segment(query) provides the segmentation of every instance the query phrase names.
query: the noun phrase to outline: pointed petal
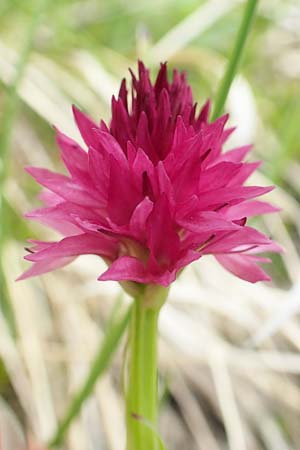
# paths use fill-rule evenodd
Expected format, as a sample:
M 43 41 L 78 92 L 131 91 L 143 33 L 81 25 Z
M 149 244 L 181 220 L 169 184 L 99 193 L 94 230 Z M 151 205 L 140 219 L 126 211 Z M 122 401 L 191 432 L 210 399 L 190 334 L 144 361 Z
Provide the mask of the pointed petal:
M 113 257 L 116 249 L 115 240 L 109 238 L 101 233 L 97 236 L 83 233 L 78 235 L 67 237 L 58 242 L 53 243 L 47 248 L 37 252 L 26 255 L 25 259 L 29 261 L 36 262 L 46 260 L 53 260 L 58 258 L 73 257 L 83 254 L 94 254 L 111 258 Z
M 228 186 L 233 186 L 242 185 L 254 172 L 261 165 L 261 161 L 256 161 L 258 162 L 246 163 L 242 164 L 240 169 L 237 174 L 233 175 L 232 179 L 228 184 Z
M 44 208 L 40 208 L 26 214 L 25 217 L 39 222 L 51 227 L 66 236 L 77 235 L 82 232 L 83 224 L 87 226 L 90 224 L 97 224 L 97 229 L 101 228 L 105 222 L 105 211 L 101 216 L 99 209 L 95 210 L 91 208 L 67 202 L 63 202 L 53 207 Z
M 97 148 L 101 147 L 101 148 L 107 155 L 111 155 L 123 166 L 127 164 L 127 160 L 124 152 L 115 138 L 110 134 L 105 132 L 98 129 L 99 130 L 95 130 L 95 133 L 98 139 L 97 140 L 97 144 L 98 142 Z M 95 146 L 95 141 L 94 144 Z
M 120 97 L 117 101 L 114 96 L 112 99 L 112 117 L 110 125 L 110 131 L 111 133 L 117 141 L 125 153 L 128 140 L 133 140 L 133 136 L 131 122 L 131 118 L 128 113 L 128 111 L 121 98 Z
M 73 202 L 77 204 L 82 204 L 86 206 L 97 207 L 101 206 L 100 200 L 96 199 L 93 192 L 86 190 L 77 183 L 72 180 L 64 175 L 53 172 L 46 169 L 30 167 L 27 167 L 26 170 L 38 183 L 52 191 L 60 196 L 64 199 Z
M 61 156 L 71 176 L 80 181 L 87 183 L 89 178 L 88 175 L 88 156 L 86 152 L 73 140 L 56 129 L 56 141 L 61 151 Z
M 46 206 L 50 207 L 58 205 L 60 203 L 64 202 L 64 199 L 60 196 L 52 192 L 45 189 L 43 189 L 38 195 L 38 199 L 42 201 Z
M 102 281 L 106 281 L 110 280 L 117 281 L 127 280 L 134 281 L 140 283 L 148 283 L 149 279 L 146 274 L 145 268 L 142 262 L 136 258 L 131 256 L 123 256 L 114 261 L 110 266 L 104 273 L 99 276 L 98 280 Z
M 137 206 L 134 211 L 132 215 L 130 220 L 129 227 L 134 236 L 138 238 L 145 237 L 147 231 L 146 227 L 146 223 L 151 212 L 153 208 L 153 202 L 146 196 Z
M 155 204 L 153 209 L 149 217 L 148 228 L 149 236 L 148 241 L 148 245 L 151 252 L 151 257 L 153 257 L 150 262 L 150 270 L 152 270 L 156 264 L 165 266 L 175 261 L 178 255 L 180 242 L 179 237 L 174 228 L 174 224 L 171 215 L 170 206 L 166 194 L 163 194 Z
M 251 150 L 253 146 L 251 145 L 246 145 L 231 150 L 226 152 L 219 157 L 218 159 L 219 163 L 221 161 L 228 161 L 237 163 L 242 161 L 245 157 Z
M 175 204 L 175 199 L 174 195 L 173 186 L 167 173 L 165 169 L 164 163 L 160 160 L 158 164 L 156 167 L 157 171 L 158 183 L 158 187 L 160 195 L 165 194 L 168 200 L 169 206 L 170 206 L 171 214 L 174 210 Z
M 136 131 L 136 144 L 137 146 L 142 148 L 143 150 L 155 164 L 158 160 L 158 157 L 154 147 L 152 141 L 149 130 L 149 125 L 147 116 L 145 112 L 146 111 L 142 111 L 140 115 Z
M 72 108 L 73 110 L 73 114 L 77 125 L 81 135 L 84 141 L 88 147 L 90 146 L 94 146 L 96 141 L 95 136 L 95 130 L 99 129 L 99 128 L 94 121 L 84 113 L 78 109 L 74 104 Z
M 211 106 L 211 101 L 208 99 L 202 108 L 197 119 L 195 126 L 197 130 L 199 129 L 202 123 L 206 123 L 205 124 L 208 122 Z
M 142 192 L 139 192 L 134 184 L 130 171 L 119 164 L 112 155 L 110 158 L 110 175 L 108 191 L 108 196 L 107 209 L 110 219 L 117 224 L 120 225 L 128 224 L 133 211 L 137 205 L 142 199 Z
M 141 182 L 143 174 L 146 172 L 151 179 L 152 177 L 154 167 L 152 162 L 144 151 L 140 148 L 138 148 L 135 158 L 132 165 L 132 176 L 138 181 L 138 185 Z
M 79 234 L 80 230 L 77 226 L 70 222 L 70 219 L 68 215 L 58 207 L 54 207 L 44 208 L 40 208 L 32 211 L 24 215 L 26 218 L 37 221 L 53 229 L 66 236 L 69 235 L 74 235 Z
M 90 146 L 88 153 L 88 157 L 89 173 L 93 184 L 99 193 L 99 199 L 100 197 L 105 204 L 107 200 L 107 192 L 109 180 L 109 158 L 105 158 L 100 152 L 91 147 Z
M 152 140 L 154 146 L 159 159 L 163 160 L 167 156 L 172 140 L 172 134 L 170 131 L 171 107 L 170 102 L 170 98 L 167 90 L 163 89 L 160 94 L 159 99 L 157 110 L 157 115 L 151 136 Z
M 201 252 L 204 254 L 220 254 L 227 253 L 233 251 L 241 246 L 252 246 L 269 245 L 273 243 L 268 237 L 256 230 L 248 226 L 238 227 L 240 228 L 232 233 L 230 232 L 223 236 L 217 238 L 207 245 Z
M 242 167 L 242 165 L 229 162 L 222 162 L 215 165 L 200 173 L 200 178 L 198 188 L 201 193 L 212 190 L 222 188 L 230 184 L 230 181 L 238 174 Z
M 281 209 L 272 205 L 267 202 L 258 201 L 257 199 L 252 201 L 246 202 L 235 205 L 229 206 L 227 209 L 225 208 L 224 214 L 228 219 L 233 220 L 238 219 L 244 217 L 251 217 L 264 214 L 277 212 Z
M 182 150 L 182 144 L 186 139 L 188 136 L 188 130 L 183 120 L 182 116 L 177 116 L 175 127 L 173 134 L 173 138 L 171 152 L 169 155 L 174 153 L 175 155 Z M 168 158 L 167 156 L 166 161 Z
M 220 255 L 216 256 L 216 258 L 220 264 L 224 266 L 224 268 L 240 278 L 249 282 L 254 283 L 261 281 L 270 281 L 271 279 L 262 268 L 257 265 L 257 261 L 260 261 L 256 257 L 244 254 L 236 254 L 234 255 Z
M 127 112 L 128 110 L 128 104 L 127 100 L 128 92 L 126 86 L 126 80 L 127 79 L 123 78 L 119 92 L 119 99 L 121 99 L 126 110 Z
M 270 243 L 264 245 L 260 245 L 247 250 L 247 254 L 258 255 L 256 254 L 265 253 L 284 253 L 285 251 L 285 249 L 281 246 L 275 242 L 271 241 L 270 242 Z
M 153 283 L 161 285 L 167 287 L 175 280 L 176 276 L 175 270 L 171 271 L 173 272 L 166 271 L 161 274 L 154 274 L 150 272 L 145 267 L 141 261 L 134 257 L 130 256 L 123 256 L 112 263 L 108 269 L 103 274 L 99 276 L 98 280 L 103 281 L 123 281 L 127 280 L 145 284 Z
M 181 269 L 185 267 L 191 263 L 201 258 L 201 253 L 191 250 L 189 250 L 176 262 L 175 267 L 175 271 L 177 272 Z
M 16 281 L 21 281 L 29 278 L 35 276 L 41 275 L 48 272 L 61 268 L 72 262 L 75 258 L 71 257 L 66 257 L 68 258 L 60 258 L 52 260 L 53 259 L 42 261 L 38 263 L 33 264 L 29 269 L 24 272 L 18 277 Z
M 226 187 L 202 193 L 199 199 L 199 208 L 204 209 L 208 209 L 217 208 L 221 205 L 225 203 L 234 204 L 239 203 L 245 200 L 260 196 L 265 194 L 273 190 L 275 188 L 272 186 L 267 187 L 249 186 L 236 187 Z
M 203 212 L 197 213 L 189 217 L 177 221 L 180 226 L 187 230 L 191 231 L 195 233 L 208 233 L 213 234 L 217 232 L 224 231 L 233 231 L 241 229 L 239 226 L 225 219 L 216 212 L 211 211 L 209 212 Z
M 161 63 L 159 71 L 155 82 L 154 87 L 156 98 L 157 99 L 159 98 L 160 92 L 164 89 L 169 89 L 168 77 L 167 72 L 167 64 L 165 63 Z

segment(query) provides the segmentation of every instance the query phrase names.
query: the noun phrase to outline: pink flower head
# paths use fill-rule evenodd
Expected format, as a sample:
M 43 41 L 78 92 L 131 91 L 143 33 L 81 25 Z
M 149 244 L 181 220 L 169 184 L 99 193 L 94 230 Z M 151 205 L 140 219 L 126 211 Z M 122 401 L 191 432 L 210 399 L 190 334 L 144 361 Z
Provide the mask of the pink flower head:
M 68 175 L 57 174 L 46 169 L 29 167 L 27 171 L 47 190 L 42 195 L 45 206 L 26 215 L 59 231 L 64 237 L 58 242 L 33 241 L 33 246 L 25 259 L 34 264 L 22 275 L 21 279 L 41 274 L 65 265 L 81 254 L 94 254 L 103 258 L 109 267 L 98 280 L 133 281 L 139 283 L 168 286 L 185 266 L 207 254 L 212 254 L 227 269 L 239 277 L 251 282 L 270 279 L 257 263 L 270 261 L 258 254 L 268 251 L 279 251 L 279 247 L 263 234 L 246 224 L 248 217 L 276 211 L 270 204 L 253 199 L 270 191 L 273 187 L 243 186 L 246 180 L 258 166 L 257 162 L 242 162 L 252 146 L 247 145 L 222 153 L 223 144 L 234 129 L 225 127 L 228 118 L 227 114 L 210 123 L 208 119 L 210 106 L 208 101 L 198 113 L 185 74 L 174 70 L 172 82 L 168 82 L 167 65 L 162 64 L 154 84 L 150 81 L 148 69 L 139 61 L 137 78 L 132 72 L 132 86 L 129 100 L 125 79 L 121 84 L 118 98 L 112 98 L 112 117 L 109 127 L 103 121 L 98 125 L 77 108 L 73 108 L 75 120 L 88 151 L 56 129 L 56 138 Z

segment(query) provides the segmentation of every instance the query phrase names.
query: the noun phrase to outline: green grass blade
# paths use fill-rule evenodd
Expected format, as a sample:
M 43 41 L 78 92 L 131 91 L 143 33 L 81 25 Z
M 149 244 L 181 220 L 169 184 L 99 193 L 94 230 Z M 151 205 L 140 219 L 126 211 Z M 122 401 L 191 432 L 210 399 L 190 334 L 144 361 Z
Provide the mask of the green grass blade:
M 109 319 L 111 326 L 108 330 L 91 365 L 90 370 L 85 381 L 80 390 L 76 393 L 71 402 L 53 437 L 49 441 L 48 446 L 51 448 L 59 446 L 63 442 L 65 435 L 74 419 L 77 417 L 86 399 L 89 397 L 93 390 L 96 383 L 99 379 L 106 369 L 128 324 L 131 312 L 131 308 L 129 308 L 123 316 L 118 321 L 114 318 L 117 312 L 115 307 L 111 316 L 114 316 Z
M 221 115 L 225 104 L 228 93 L 235 75 L 238 69 L 241 59 L 247 38 L 250 31 L 252 22 L 254 17 L 255 10 L 259 0 L 248 0 L 245 9 L 243 17 L 238 33 L 232 53 L 231 58 L 229 59 L 227 67 L 224 75 L 220 83 L 215 99 L 215 103 L 212 118 L 214 120 Z

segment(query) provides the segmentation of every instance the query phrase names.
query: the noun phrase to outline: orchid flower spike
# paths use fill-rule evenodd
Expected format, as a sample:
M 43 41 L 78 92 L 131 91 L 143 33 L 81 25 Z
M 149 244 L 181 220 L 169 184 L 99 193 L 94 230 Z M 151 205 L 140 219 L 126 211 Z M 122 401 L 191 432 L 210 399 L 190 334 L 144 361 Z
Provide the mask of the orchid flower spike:
M 280 247 L 262 233 L 247 225 L 247 218 L 279 210 L 269 204 L 255 199 L 274 188 L 244 185 L 245 181 L 259 167 L 259 162 L 244 162 L 245 158 L 252 146 L 247 145 L 224 152 L 222 146 L 234 129 L 226 128 L 227 114 L 210 123 L 209 119 L 210 101 L 198 111 L 184 73 L 175 70 L 169 82 L 166 64 L 162 64 L 154 83 L 150 81 L 149 70 L 139 61 L 138 76 L 131 72 L 132 86 L 129 95 L 125 80 L 122 81 L 118 97 L 112 99 L 110 124 L 96 123 L 77 108 L 73 108 L 75 120 L 86 146 L 86 150 L 60 131 L 56 129 L 56 140 L 61 152 L 61 157 L 69 173 L 64 175 L 41 168 L 26 168 L 32 177 L 46 189 L 41 195 L 45 206 L 26 215 L 54 229 L 64 236 L 57 242 L 31 241 L 33 245 L 25 259 L 34 263 L 19 279 L 44 273 L 63 266 L 81 254 L 94 254 L 104 259 L 109 267 L 99 276 L 99 280 L 112 280 L 169 286 L 184 267 L 208 254 L 213 255 L 224 267 L 237 276 L 250 282 L 271 279 L 258 264 L 270 261 L 260 253 L 280 251 Z

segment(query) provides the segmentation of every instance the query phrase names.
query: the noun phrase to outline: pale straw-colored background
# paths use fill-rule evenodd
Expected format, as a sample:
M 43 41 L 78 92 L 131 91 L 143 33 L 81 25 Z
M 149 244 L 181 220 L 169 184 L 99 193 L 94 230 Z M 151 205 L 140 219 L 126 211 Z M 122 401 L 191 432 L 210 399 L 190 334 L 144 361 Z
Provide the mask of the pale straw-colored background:
M 21 214 L 38 205 L 38 188 L 22 169 L 25 164 L 61 170 L 51 124 L 58 125 L 62 131 L 78 138 L 71 116 L 70 104 L 75 103 L 87 111 L 96 119 L 109 117 L 109 104 L 112 93 L 116 93 L 121 77 L 128 76 L 127 67 L 134 67 L 137 56 L 144 59 L 155 71 L 160 61 L 168 60 L 169 64 L 186 70 L 197 101 L 202 102 L 208 97 L 212 98 L 233 44 L 243 7 L 243 1 L 227 0 L 128 0 L 78 0 L 46 1 L 44 16 L 38 25 L 24 75 L 18 89 L 21 102 L 12 126 L 3 196 L 5 208 L 0 220 L 5 232 L 1 247 L 1 257 L 9 294 L 1 298 L 0 330 L 0 429 L 2 436 L 2 450 L 18 450 L 24 443 L 24 433 L 32 433 L 40 444 L 50 438 L 72 395 L 85 377 L 91 359 L 105 332 L 105 323 L 120 293 L 117 283 L 100 283 L 95 280 L 104 266 L 96 257 L 81 257 L 68 267 L 40 278 L 20 283 L 13 281 L 25 267 L 22 258 L 26 239 L 31 237 L 52 239 L 54 235 L 49 230 L 24 221 Z M 282 208 L 282 213 L 255 220 L 255 225 L 281 243 L 287 251 L 281 256 L 276 256 L 271 271 L 273 283 L 252 285 L 228 275 L 210 256 L 193 264 L 172 287 L 169 301 L 163 310 L 160 323 L 160 362 L 161 432 L 170 450 L 300 450 L 300 204 L 300 5 L 298 1 L 261 0 L 240 73 L 232 86 L 227 105 L 233 124 L 239 126 L 230 144 L 255 142 L 255 151 L 252 157 L 266 161 L 252 182 L 264 185 L 276 183 L 279 187 L 268 196 L 271 201 Z M 123 404 L 120 372 L 125 343 L 124 339 L 110 369 L 98 383 L 93 394 L 72 426 L 64 450 L 122 450 L 124 445 Z M 15 68 L 39 1 L 0 0 L 0 117 L 4 116 L 9 94 L 7 88 L 15 76 Z M 19 335 L 15 339 L 10 331 L 12 321 L 6 303 L 9 299 Z M 129 298 L 123 298 L 121 309 L 125 308 Z

